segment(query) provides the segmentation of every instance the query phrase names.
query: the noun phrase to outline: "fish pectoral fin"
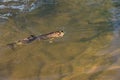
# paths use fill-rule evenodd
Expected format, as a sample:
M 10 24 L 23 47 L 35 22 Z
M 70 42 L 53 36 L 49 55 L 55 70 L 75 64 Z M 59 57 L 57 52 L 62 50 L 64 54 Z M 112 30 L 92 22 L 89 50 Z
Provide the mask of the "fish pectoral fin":
M 50 40 L 54 40 L 54 38 L 50 38 Z
M 53 41 L 51 40 L 49 40 L 49 43 L 53 43 Z
M 53 43 L 54 38 L 50 38 L 49 43 Z

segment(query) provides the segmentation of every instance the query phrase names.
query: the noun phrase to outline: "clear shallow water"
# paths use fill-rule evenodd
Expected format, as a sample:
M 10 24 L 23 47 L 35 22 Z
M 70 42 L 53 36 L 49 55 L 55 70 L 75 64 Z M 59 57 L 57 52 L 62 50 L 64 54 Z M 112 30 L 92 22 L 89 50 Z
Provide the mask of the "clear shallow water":
M 0 79 L 3 80 L 119 80 L 119 57 L 120 53 L 119 46 L 120 46 L 119 41 L 119 6 L 113 6 L 114 3 L 110 0 L 106 1 L 102 0 L 75 0 L 77 1 L 71 0 L 68 2 L 65 0 L 60 0 L 57 5 L 50 4 L 48 5 L 44 5 L 34 10 L 29 13 L 15 15 L 9 18 L 5 24 L 0 25 L 0 46 L 1 44 L 0 51 Z M 23 46 L 18 46 L 14 51 L 6 47 L 5 44 L 13 42 L 17 40 L 22 39 L 32 34 L 38 35 L 61 29 L 65 31 L 65 36 L 60 39 L 56 39 L 52 44 L 47 41 L 34 41 L 33 43 Z

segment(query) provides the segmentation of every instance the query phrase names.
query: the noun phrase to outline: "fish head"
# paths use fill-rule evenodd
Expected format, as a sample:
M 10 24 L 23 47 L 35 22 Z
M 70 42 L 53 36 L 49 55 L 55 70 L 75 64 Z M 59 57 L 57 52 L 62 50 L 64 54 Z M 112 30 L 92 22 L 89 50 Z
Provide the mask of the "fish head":
M 57 37 L 63 37 L 64 36 L 64 32 L 62 31 L 56 31 Z

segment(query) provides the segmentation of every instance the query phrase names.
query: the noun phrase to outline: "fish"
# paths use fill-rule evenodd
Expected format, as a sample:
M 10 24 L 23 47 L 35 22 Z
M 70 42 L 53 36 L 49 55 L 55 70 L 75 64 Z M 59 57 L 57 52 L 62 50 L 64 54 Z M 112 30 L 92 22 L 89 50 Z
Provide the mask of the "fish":
M 64 32 L 62 31 L 55 31 L 53 32 L 52 32 L 40 35 L 37 36 L 33 35 L 33 34 L 28 37 L 21 40 L 16 41 L 12 43 L 7 44 L 7 47 L 8 45 L 11 49 L 15 49 L 13 48 L 19 45 L 23 45 L 28 44 L 36 40 L 49 40 L 50 43 L 52 43 L 54 39 L 63 37 L 64 36 Z

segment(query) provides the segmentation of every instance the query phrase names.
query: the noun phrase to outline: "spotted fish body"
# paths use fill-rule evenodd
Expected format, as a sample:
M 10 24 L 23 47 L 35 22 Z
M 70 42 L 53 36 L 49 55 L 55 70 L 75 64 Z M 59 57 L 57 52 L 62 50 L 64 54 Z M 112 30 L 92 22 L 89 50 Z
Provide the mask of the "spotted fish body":
M 54 31 L 56 32 L 51 32 L 49 33 L 36 36 L 35 35 L 31 35 L 28 37 L 22 40 L 19 40 L 9 44 L 6 44 L 10 47 L 13 48 L 18 45 L 23 45 L 33 42 L 35 40 L 48 40 L 46 39 L 50 40 L 50 43 L 53 39 L 63 37 L 64 36 L 64 32 L 62 31 Z
M 62 31 L 56 31 L 54 32 L 53 32 L 41 35 L 37 36 L 37 39 L 41 40 L 52 39 L 59 38 L 64 36 L 64 32 Z

